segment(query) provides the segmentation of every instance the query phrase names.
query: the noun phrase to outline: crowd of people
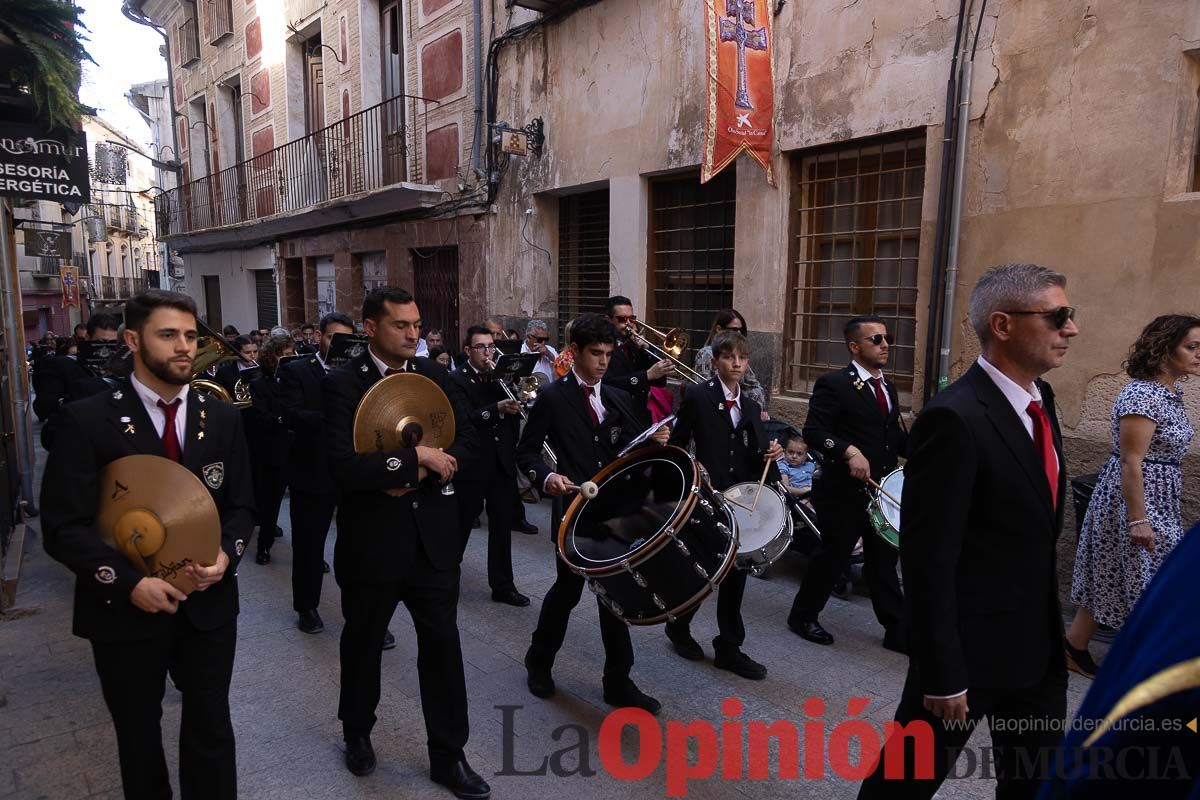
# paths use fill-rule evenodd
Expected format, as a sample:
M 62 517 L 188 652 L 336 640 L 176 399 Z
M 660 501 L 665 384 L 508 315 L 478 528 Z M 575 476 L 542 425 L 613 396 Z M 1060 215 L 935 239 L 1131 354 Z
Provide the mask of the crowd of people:
M 543 699 L 556 695 L 553 668 L 586 579 L 561 558 L 555 537 L 572 496 L 639 438 L 692 451 L 714 491 L 769 478 L 789 503 L 805 503 L 816 544 L 785 625 L 801 638 L 822 647 L 836 642 L 819 617 L 861 546 L 863 574 L 885 648 L 909 655 L 910 667 L 895 720 L 929 722 L 938 742 L 933 774 L 918 774 L 910 759 L 900 779 L 877 770 L 863 783 L 860 797 L 932 797 L 970 735 L 966 720 L 1063 719 L 1068 668 L 1091 678 L 1098 669 L 1087 648 L 1098 623 L 1120 627 L 1183 532 L 1180 463 L 1192 439 L 1180 383 L 1200 371 L 1200 317 L 1170 314 L 1150 322 L 1129 353 L 1127 385 L 1113 407 L 1113 446 L 1082 527 L 1071 595 L 1078 608 L 1069 630 L 1063 631 L 1055 556 L 1069 483 L 1053 391 L 1042 376 L 1062 363 L 1078 330 L 1063 275 L 1035 265 L 993 267 L 972 290 L 969 313 L 983 353 L 959 380 L 927 403 L 909 430 L 897 384 L 886 376 L 893 337 L 884 319 L 869 314 L 848 319 L 843 330 L 849 363 L 815 382 L 802 433 L 772 421 L 766 388 L 754 374 L 747 321 L 734 309 L 719 312 L 678 398 L 669 380 L 685 367 L 648 346 L 631 299 L 619 296 L 571 321 L 559 349 L 544 319 L 527 323 L 519 351 L 532 354 L 543 385 L 530 405 L 518 400 L 495 378 L 499 342 L 519 337 L 495 317 L 467 327 L 460 348 L 448 332 L 422 328 L 419 303 L 404 289 L 370 291 L 358 319 L 337 311 L 294 330 L 223 331 L 237 354 L 211 376 L 243 410 L 190 390 L 197 332 L 195 304 L 184 295 L 153 290 L 128 301 L 123 320 L 97 313 L 81 334 L 128 345 L 127 370 L 78 373 L 68 352 L 35 360 L 38 414 L 53 433 L 43 490 L 45 549 L 77 574 L 75 633 L 92 641 L 97 670 L 117 733 L 126 797 L 169 796 L 158 718 L 167 672 L 184 695 L 179 778 L 186 797 L 236 797 L 236 772 L 228 700 L 236 633 L 236 565 L 257 530 L 256 562 L 269 565 L 284 493 L 290 494 L 293 607 L 302 632 L 318 635 L 326 539 L 336 517 L 333 571 L 343 613 L 340 708 L 347 770 L 364 777 L 377 766 L 371 736 L 380 699 L 381 651 L 395 643 L 388 624 L 402 602 L 413 618 L 432 779 L 464 798 L 487 798 L 491 787 L 465 760 L 468 703 L 456 617 L 461 562 L 472 530 L 487 515 L 487 579 L 494 602 L 530 606 L 511 564 L 511 532 L 539 533 L 525 518 L 525 501 L 549 497 L 556 580 L 545 595 L 524 659 L 529 693 Z M 97 470 L 133 452 L 173 457 L 205 479 L 221 514 L 222 548 L 215 565 L 190 567 L 195 589 L 190 595 L 148 576 L 99 539 L 95 527 Z M 375 383 L 395 373 L 416 373 L 435 383 L 454 409 L 453 444 L 358 453 L 352 436 L 358 403 Z M 596 603 L 605 657 L 599 680 L 606 703 L 658 713 L 663 705 L 634 682 L 635 655 L 626 619 L 602 596 Z M 742 607 L 749 571 L 734 566 L 714 589 L 719 634 L 712 643 L 714 666 L 748 680 L 763 680 L 770 666 L 751 658 Z M 1021 750 L 1055 745 L 1057 734 L 1035 725 L 992 726 L 997 778 L 1004 796 L 1033 797 L 1037 784 L 1020 770 Z M 873 531 L 866 499 L 903 461 L 904 477 L 899 550 Z M 681 658 L 703 661 L 706 651 L 690 632 L 694 606 L 668 620 L 664 637 Z M 336 367 L 327 362 L 333 336 L 363 331 L 367 349 Z M 224 474 L 214 487 L 212 463 Z

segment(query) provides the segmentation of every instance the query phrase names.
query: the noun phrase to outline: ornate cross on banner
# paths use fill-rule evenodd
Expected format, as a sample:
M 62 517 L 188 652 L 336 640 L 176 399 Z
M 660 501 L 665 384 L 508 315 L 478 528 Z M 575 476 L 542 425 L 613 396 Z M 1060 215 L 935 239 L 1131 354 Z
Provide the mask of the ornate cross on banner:
M 754 107 L 749 95 L 747 84 L 746 48 L 762 51 L 768 50 L 767 28 L 755 28 L 755 0 L 726 0 L 725 16 L 733 19 L 720 19 L 720 38 L 722 42 L 734 42 L 737 49 L 738 85 L 735 97 L 735 106 L 753 111 Z

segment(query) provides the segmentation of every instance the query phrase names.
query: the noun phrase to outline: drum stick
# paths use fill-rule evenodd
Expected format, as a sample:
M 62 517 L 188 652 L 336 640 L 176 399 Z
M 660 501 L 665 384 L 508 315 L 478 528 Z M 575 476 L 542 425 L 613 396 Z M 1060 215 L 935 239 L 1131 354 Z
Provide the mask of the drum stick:
M 868 483 L 887 498 L 890 501 L 898 507 L 902 506 L 901 505 L 900 501 L 888 492 L 881 486 L 872 479 L 868 478 Z
M 765 482 L 769 468 L 772 462 L 769 458 L 765 463 L 755 496 L 753 504 L 750 510 L 753 511 L 755 510 Z
M 741 508 L 745 510 L 750 513 L 754 513 L 754 509 L 743 504 L 735 500 L 731 497 L 726 496 L 726 500 L 732 504 Z

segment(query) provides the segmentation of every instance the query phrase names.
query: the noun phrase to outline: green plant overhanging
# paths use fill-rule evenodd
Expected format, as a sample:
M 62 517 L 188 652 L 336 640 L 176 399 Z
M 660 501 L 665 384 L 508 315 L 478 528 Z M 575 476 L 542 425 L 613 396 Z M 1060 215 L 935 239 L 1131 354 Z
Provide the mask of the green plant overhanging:
M 0 82 L 28 92 L 35 104 L 40 121 L 51 129 L 76 127 L 84 107 L 77 99 L 83 60 L 94 62 L 84 46 L 86 28 L 81 21 L 82 11 L 70 2 L 59 0 L 0 0 Z

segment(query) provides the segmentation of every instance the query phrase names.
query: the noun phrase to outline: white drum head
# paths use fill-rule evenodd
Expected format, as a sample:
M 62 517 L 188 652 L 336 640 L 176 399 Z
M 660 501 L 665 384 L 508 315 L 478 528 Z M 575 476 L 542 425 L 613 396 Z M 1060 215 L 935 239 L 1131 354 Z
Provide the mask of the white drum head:
M 878 499 L 878 505 L 888 522 L 896 531 L 900 531 L 901 508 L 881 493 Z M 903 467 L 887 475 L 880 484 L 884 490 L 898 500 L 902 498 L 904 476 Z
M 754 552 L 766 546 L 776 539 L 787 522 L 788 511 L 782 498 L 769 486 L 764 486 L 756 507 L 754 501 L 759 489 L 758 481 L 734 484 L 723 492 L 738 523 L 739 538 L 738 553 Z

